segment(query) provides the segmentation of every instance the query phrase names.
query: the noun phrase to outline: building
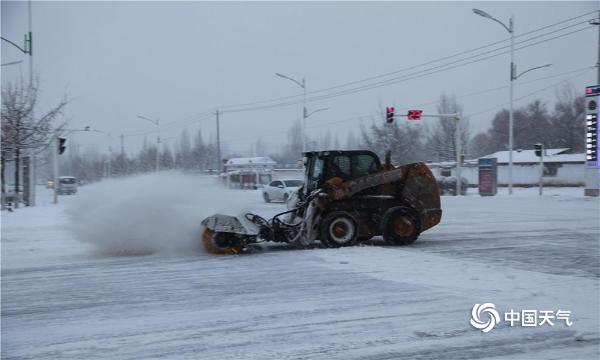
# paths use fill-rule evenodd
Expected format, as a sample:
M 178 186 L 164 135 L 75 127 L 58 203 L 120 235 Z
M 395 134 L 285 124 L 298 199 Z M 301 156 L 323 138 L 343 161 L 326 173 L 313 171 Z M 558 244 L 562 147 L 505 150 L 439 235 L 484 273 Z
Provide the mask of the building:
M 559 148 L 557 149 L 546 149 L 544 157 L 544 174 L 543 185 L 548 186 L 584 186 L 585 153 L 571 154 L 568 148 Z M 524 187 L 537 186 L 539 182 L 539 164 L 540 158 L 535 155 L 535 150 L 513 150 L 513 186 Z M 508 180 L 509 151 L 501 151 L 481 157 L 483 158 L 496 158 L 498 167 L 498 186 L 507 186 Z M 461 175 L 468 180 L 470 186 L 478 186 L 478 160 L 474 160 L 466 160 L 461 167 Z M 427 163 L 436 178 L 447 176 L 455 176 L 455 162 Z
M 227 160 L 224 164 L 224 169 L 221 177 L 226 184 L 230 187 L 237 188 L 246 188 L 255 189 L 263 186 L 271 181 L 272 177 L 272 172 L 276 164 L 270 157 L 248 157 L 246 158 L 234 158 Z

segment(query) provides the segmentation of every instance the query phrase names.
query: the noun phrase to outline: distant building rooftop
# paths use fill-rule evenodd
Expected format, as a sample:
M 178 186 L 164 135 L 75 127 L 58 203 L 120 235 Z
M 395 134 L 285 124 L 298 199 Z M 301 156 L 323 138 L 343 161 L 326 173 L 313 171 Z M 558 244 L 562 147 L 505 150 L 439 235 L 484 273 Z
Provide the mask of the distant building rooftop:
M 225 165 L 228 166 L 243 166 L 247 167 L 258 166 L 273 166 L 277 163 L 269 157 L 246 157 L 244 158 L 233 158 L 228 160 Z
M 545 149 L 544 162 L 585 162 L 585 153 L 567 154 L 570 148 L 558 148 L 556 149 Z M 513 150 L 513 163 L 536 163 L 540 161 L 539 157 L 535 155 L 535 150 Z M 507 164 L 509 161 L 509 151 L 500 151 L 481 157 L 484 158 L 496 158 L 498 164 Z
M 549 163 L 555 162 L 560 163 L 585 163 L 585 154 L 583 153 L 568 154 L 569 148 L 557 148 L 555 149 L 545 149 L 544 162 Z M 539 163 L 540 159 L 535 154 L 535 150 L 513 150 L 513 164 L 524 164 Z M 497 158 L 497 164 L 505 165 L 509 163 L 509 151 L 501 151 L 481 157 L 482 158 Z M 455 167 L 455 161 L 447 161 L 445 162 L 428 162 L 427 165 L 431 167 Z M 477 166 L 479 160 L 475 159 L 465 159 L 463 165 L 464 166 Z

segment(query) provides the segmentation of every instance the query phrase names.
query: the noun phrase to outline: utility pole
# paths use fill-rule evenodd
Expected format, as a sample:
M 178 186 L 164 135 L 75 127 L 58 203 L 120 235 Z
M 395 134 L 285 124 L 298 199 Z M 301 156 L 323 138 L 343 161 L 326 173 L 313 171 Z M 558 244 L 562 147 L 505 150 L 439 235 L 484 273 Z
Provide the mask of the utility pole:
M 597 84 L 600 84 L 600 9 L 598 12 L 598 19 L 594 19 L 589 22 L 591 23 L 589 24 L 598 26 L 598 57 L 596 67 L 597 65 Z
M 460 122 L 460 117 L 458 114 L 453 118 L 456 122 L 455 138 L 456 146 L 455 144 L 456 154 L 456 175 L 457 179 L 456 184 L 456 196 L 462 195 L 461 191 L 462 189 L 462 179 L 461 175 L 462 157 L 461 131 Z
M 160 119 L 152 119 L 141 115 L 137 115 L 138 118 L 146 120 L 152 123 L 156 126 L 157 126 L 157 130 L 156 151 L 156 157 L 155 161 L 156 161 L 155 167 L 155 171 L 159 173 L 160 167 L 159 162 L 159 158 L 160 138 Z
M 292 81 L 303 89 L 303 102 L 302 113 L 301 122 L 302 120 L 300 133 L 302 144 L 302 153 L 306 152 L 306 119 L 309 115 L 307 114 L 306 101 L 306 96 L 307 92 L 306 87 L 306 79 L 307 78 L 303 77 L 301 82 L 281 73 L 275 73 L 276 76 Z
M 109 145 L 108 147 L 109 157 L 108 155 L 107 176 L 108 178 L 112 177 L 112 146 Z
M 539 196 L 542 196 L 543 194 L 543 185 L 544 165 L 544 150 L 545 152 L 543 145 L 542 146 L 540 158 L 540 170 L 539 189 Z
M 302 147 L 303 153 L 307 151 L 306 143 L 307 139 L 306 122 L 307 115 L 306 100 L 306 79 L 304 76 L 302 79 L 303 98 L 303 102 L 302 123 Z
M 159 152 L 160 148 L 160 141 L 161 143 L 160 136 L 160 120 L 158 119 L 157 118 L 156 122 L 158 130 L 157 138 L 156 155 L 156 172 L 159 172 L 160 168 L 159 156 L 160 156 Z
M 29 153 L 28 170 L 28 192 L 26 202 L 26 206 L 35 206 L 35 189 L 37 181 L 36 176 L 36 158 L 34 149 L 30 149 Z M 32 47 L 32 1 L 28 0 L 28 36 L 25 37 L 25 44 L 28 44 L 27 48 L 29 56 L 29 76 L 30 92 L 33 88 L 33 70 Z M 31 115 L 32 121 L 34 117 L 34 109 L 32 109 Z
M 513 154 L 514 132 L 514 111 L 513 107 L 514 97 L 514 83 L 516 72 L 516 67 L 514 63 L 514 19 L 512 15 L 509 21 L 509 32 L 511 37 L 510 44 L 510 52 L 511 56 L 510 67 L 510 99 L 509 122 L 509 169 L 508 179 L 509 195 L 512 195 L 513 191 Z
M 220 174 L 221 170 L 222 172 L 221 159 L 221 155 L 220 134 L 220 125 L 219 114 L 219 110 L 217 109 L 215 115 L 216 113 L 216 126 L 217 146 L 217 166 Z
M 58 162 L 59 142 L 58 135 L 56 132 L 53 136 L 51 148 L 52 157 L 53 177 L 53 203 L 58 205 Z
M 124 136 L 122 133 L 120 136 L 120 161 L 119 168 L 120 174 L 121 176 L 126 175 L 128 175 L 128 167 L 127 160 L 125 156 L 124 145 Z

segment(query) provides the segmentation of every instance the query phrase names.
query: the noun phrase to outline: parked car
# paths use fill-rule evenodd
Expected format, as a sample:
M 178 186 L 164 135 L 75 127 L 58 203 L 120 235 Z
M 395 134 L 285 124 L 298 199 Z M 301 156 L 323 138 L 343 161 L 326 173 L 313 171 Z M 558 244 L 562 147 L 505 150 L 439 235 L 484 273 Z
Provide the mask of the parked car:
M 291 179 L 289 180 L 276 180 L 272 181 L 263 188 L 263 197 L 264 201 L 268 203 L 272 201 L 282 201 L 287 202 L 291 197 L 303 184 L 302 180 Z
M 19 184 L 18 192 L 15 191 L 15 185 L 13 184 L 7 184 L 5 188 L 6 193 L 5 194 L 5 200 L 6 202 L 15 203 L 18 198 L 18 202 L 22 202 L 23 200 L 23 186 Z
M 60 176 L 58 179 L 58 187 L 57 192 L 59 195 L 68 194 L 77 194 L 78 182 L 76 178 L 72 176 Z
M 456 176 L 443 176 L 437 179 L 438 183 L 438 188 L 440 192 L 440 195 L 456 195 Z M 466 195 L 469 184 L 467 179 L 461 176 L 461 195 Z

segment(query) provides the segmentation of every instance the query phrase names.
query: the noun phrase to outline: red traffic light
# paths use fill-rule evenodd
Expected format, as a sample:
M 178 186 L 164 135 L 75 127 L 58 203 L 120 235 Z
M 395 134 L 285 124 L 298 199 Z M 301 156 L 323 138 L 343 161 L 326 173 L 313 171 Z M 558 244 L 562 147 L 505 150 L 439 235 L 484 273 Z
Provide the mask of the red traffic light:
M 394 107 L 386 107 L 386 122 L 388 123 L 392 123 L 394 119 Z
M 407 119 L 410 120 L 419 120 L 421 119 L 423 110 L 409 110 L 407 114 Z

